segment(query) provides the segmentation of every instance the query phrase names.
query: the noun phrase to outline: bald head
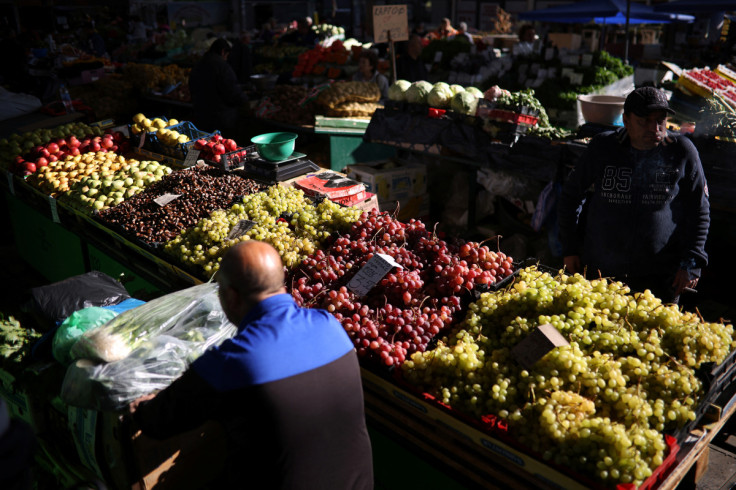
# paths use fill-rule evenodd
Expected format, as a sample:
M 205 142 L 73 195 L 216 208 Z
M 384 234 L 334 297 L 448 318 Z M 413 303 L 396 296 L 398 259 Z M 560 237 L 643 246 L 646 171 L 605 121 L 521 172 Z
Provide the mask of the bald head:
M 223 257 L 217 275 L 217 279 L 220 289 L 220 302 L 227 316 L 233 323 L 238 324 L 252 307 L 270 296 L 286 292 L 284 285 L 284 270 L 280 256 L 274 247 L 264 242 L 249 240 L 239 243 L 229 249 Z

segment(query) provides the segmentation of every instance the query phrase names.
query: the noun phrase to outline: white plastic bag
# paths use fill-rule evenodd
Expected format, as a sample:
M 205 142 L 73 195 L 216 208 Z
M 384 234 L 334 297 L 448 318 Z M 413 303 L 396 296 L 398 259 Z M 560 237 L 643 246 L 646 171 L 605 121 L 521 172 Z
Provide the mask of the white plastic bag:
M 206 283 L 161 297 L 121 314 L 103 326 L 84 334 L 72 347 L 72 356 L 79 360 L 68 368 L 62 386 L 62 400 L 70 405 L 99 410 L 119 410 L 138 397 L 166 387 L 181 375 L 191 363 L 209 348 L 233 336 L 237 329 L 226 317 L 220 306 L 216 283 Z

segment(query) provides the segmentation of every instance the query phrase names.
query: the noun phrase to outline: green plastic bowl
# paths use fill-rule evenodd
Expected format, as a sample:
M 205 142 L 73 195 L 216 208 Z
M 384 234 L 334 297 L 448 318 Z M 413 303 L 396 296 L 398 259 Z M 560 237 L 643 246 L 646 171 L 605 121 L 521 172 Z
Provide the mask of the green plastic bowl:
M 278 161 L 286 159 L 293 154 L 295 147 L 295 141 L 298 136 L 296 133 L 286 132 L 276 132 L 263 134 L 254 137 L 250 140 L 256 147 L 258 154 L 263 158 L 270 161 Z

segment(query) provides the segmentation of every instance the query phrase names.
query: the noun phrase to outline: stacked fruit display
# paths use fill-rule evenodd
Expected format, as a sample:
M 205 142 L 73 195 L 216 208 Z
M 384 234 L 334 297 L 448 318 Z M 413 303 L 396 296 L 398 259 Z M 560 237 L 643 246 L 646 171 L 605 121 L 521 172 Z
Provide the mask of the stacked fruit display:
M 98 177 L 91 180 L 107 180 L 117 172 L 130 166 L 128 161 L 122 156 L 115 153 L 98 151 L 75 156 L 67 155 L 62 159 L 51 162 L 39 168 L 35 173 L 28 176 L 26 182 L 44 193 L 56 198 L 67 192 L 74 186 L 82 180 L 96 175 Z M 162 166 L 155 171 L 165 172 L 166 167 Z
M 300 189 L 275 185 L 262 192 L 245 196 L 242 201 L 234 204 L 228 209 L 218 210 L 166 244 L 163 250 L 187 266 L 193 267 L 207 276 L 218 270 L 221 257 L 228 248 L 242 240 L 253 239 L 265 241 L 277 248 L 286 267 L 293 267 L 308 255 L 315 252 L 332 234 L 346 231 L 360 217 L 361 211 L 355 208 L 343 207 L 326 199 L 315 206 Z M 251 227 L 242 233 L 232 230 L 248 221 Z
M 224 138 L 220 133 L 216 133 L 207 138 L 200 138 L 194 142 L 193 148 L 200 151 L 199 157 L 209 162 L 220 164 L 225 157 L 230 165 L 236 165 L 244 160 L 247 154 L 247 150 L 237 144 L 234 139 Z
M 317 251 L 291 272 L 286 282 L 297 302 L 305 306 L 324 308 L 333 313 L 341 322 L 352 339 L 361 358 L 390 366 L 402 363 L 411 353 L 424 351 L 431 339 L 456 321 L 463 299 L 477 287 L 487 287 L 512 273 L 511 257 L 474 242 L 453 244 L 438 238 L 419 221 L 412 220 L 407 225 L 384 213 L 371 212 L 362 216 L 345 235 L 336 238 L 329 248 Z M 348 287 L 351 280 L 375 254 L 383 254 L 392 258 L 399 266 L 388 273 L 362 297 Z
M 67 138 L 59 138 L 42 145 L 34 146 L 29 152 L 22 156 L 18 156 L 12 163 L 9 170 L 17 174 L 26 176 L 34 173 L 39 169 L 59 160 L 63 160 L 68 156 L 76 157 L 91 152 L 115 152 L 122 151 L 128 144 L 121 132 L 108 133 L 103 136 L 88 136 L 81 139 L 72 134 Z
M 168 120 L 162 117 L 157 117 L 150 119 L 142 113 L 136 113 L 132 119 L 133 123 L 131 124 L 130 129 L 132 135 L 138 135 L 142 133 L 156 133 L 161 129 L 177 125 L 179 121 L 175 119 Z
M 648 291 L 632 294 L 624 284 L 603 279 L 589 281 L 581 276 L 554 275 L 531 267 L 520 270 L 514 284 L 497 292 L 485 293 L 470 308 L 463 322 L 441 339 L 435 348 L 412 355 L 402 366 L 403 377 L 409 383 L 455 409 L 480 418 L 489 413 L 507 420 L 511 435 L 546 460 L 568 467 L 608 485 L 623 483 L 641 484 L 664 461 L 666 445 L 662 431 L 674 430 L 695 419 L 703 387 L 694 370 L 706 362 L 722 363 L 735 346 L 732 325 L 704 322 L 698 315 L 679 311 L 676 305 L 665 305 Z M 557 346 L 526 369 L 513 349 L 542 324 L 550 324 L 569 341 L 569 345 Z
M 690 92 L 694 93 L 703 97 L 708 98 L 716 96 L 724 98 L 731 106 L 736 106 L 736 84 L 729 77 L 719 74 L 719 71 L 714 71 L 707 68 L 700 69 L 697 68 L 682 72 L 678 79 L 678 84 Z
M 166 242 L 175 238 L 184 230 L 192 226 L 216 209 L 229 207 L 239 197 L 260 191 L 264 186 L 253 181 L 207 166 L 196 166 L 183 170 L 175 171 L 149 186 L 143 191 L 115 206 L 100 212 L 97 217 L 108 226 L 134 236 L 148 245 Z
M 77 138 L 83 138 L 87 136 L 101 136 L 105 133 L 100 127 L 91 127 L 83 123 L 70 123 L 51 129 L 39 129 L 22 133 L 15 133 L 6 138 L 0 139 L 0 167 L 8 169 L 16 161 L 18 156 L 22 157 L 28 153 L 35 147 L 41 146 L 61 138 L 67 138 L 74 134 Z
M 148 186 L 172 172 L 172 168 L 155 161 L 140 161 L 133 159 L 124 160 L 119 170 L 115 171 L 108 169 L 93 172 L 71 185 L 70 189 L 59 197 L 63 202 L 83 212 L 90 214 L 96 210 L 100 211 L 116 205 L 144 190 Z

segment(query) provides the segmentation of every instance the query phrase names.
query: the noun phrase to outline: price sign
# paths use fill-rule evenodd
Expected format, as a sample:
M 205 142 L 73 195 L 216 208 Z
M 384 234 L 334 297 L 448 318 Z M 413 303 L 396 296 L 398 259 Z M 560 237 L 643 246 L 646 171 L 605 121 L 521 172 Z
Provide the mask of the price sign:
M 589 53 L 588 53 L 581 55 L 581 66 L 588 67 L 592 66 L 593 59 L 593 55 Z
M 569 79 L 570 79 L 570 83 L 577 86 L 582 85 L 583 81 L 583 75 L 584 74 L 575 72 L 575 73 L 570 74 Z
M 376 253 L 356 274 L 347 285 L 349 289 L 359 296 L 364 296 L 394 267 L 401 267 L 391 256 L 384 254 Z
M 517 362 L 526 369 L 530 369 L 541 358 L 555 347 L 569 345 L 569 343 L 553 325 L 549 324 L 544 324 L 539 326 L 533 331 L 523 340 L 513 347 L 511 351 Z
M 241 220 L 232 228 L 227 237 L 228 240 L 230 240 L 241 237 L 257 224 L 256 222 L 246 219 Z
M 374 5 L 373 9 L 374 43 L 381 43 L 391 41 L 405 41 L 409 39 L 407 9 L 407 5 Z
M 173 201 L 179 197 L 180 197 L 180 195 L 172 194 L 168 194 L 168 193 L 162 195 L 155 199 L 154 200 L 155 203 L 162 207 Z
M 14 185 L 14 180 L 13 175 L 10 171 L 5 174 L 7 175 L 8 185 L 11 194 L 15 196 Z
M 52 221 L 55 223 L 60 223 L 59 214 L 58 216 L 57 200 L 51 196 L 48 196 L 48 202 L 49 202 Z
M 197 162 L 198 158 L 200 154 L 200 150 L 195 149 L 191 149 L 187 152 L 183 165 L 185 167 L 189 167 L 194 166 Z

